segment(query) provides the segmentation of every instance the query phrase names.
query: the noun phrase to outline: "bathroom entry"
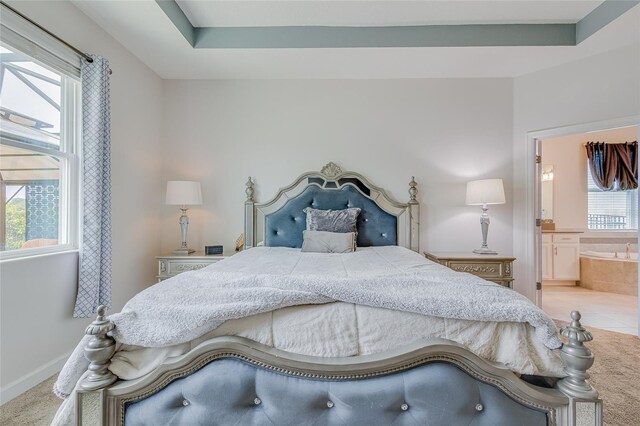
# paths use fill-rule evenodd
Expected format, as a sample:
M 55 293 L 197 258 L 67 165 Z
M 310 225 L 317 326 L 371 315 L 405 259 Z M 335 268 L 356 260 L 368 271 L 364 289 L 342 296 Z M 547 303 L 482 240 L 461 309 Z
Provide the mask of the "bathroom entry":
M 601 131 L 546 138 L 537 141 L 536 149 L 539 156 L 536 175 L 536 193 L 538 217 L 543 221 L 537 229 L 537 262 L 539 304 L 552 318 L 563 318 L 566 312 L 576 308 L 581 311 L 587 325 L 608 330 L 638 335 L 638 126 L 632 126 Z

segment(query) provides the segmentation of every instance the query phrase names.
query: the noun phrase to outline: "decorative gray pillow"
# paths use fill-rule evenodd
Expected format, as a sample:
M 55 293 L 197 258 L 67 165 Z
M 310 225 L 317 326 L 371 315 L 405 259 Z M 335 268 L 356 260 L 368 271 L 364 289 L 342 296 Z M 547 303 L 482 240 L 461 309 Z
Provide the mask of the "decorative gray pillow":
M 323 231 L 339 233 L 357 232 L 356 222 L 361 209 L 359 208 L 350 208 L 342 210 L 322 210 L 310 208 L 305 209 L 307 225 L 306 229 L 312 231 Z
M 354 232 L 344 233 L 338 233 L 322 231 L 315 231 L 303 230 L 303 242 L 301 251 L 304 252 L 331 253 L 347 253 L 355 251 L 356 243 L 356 235 Z

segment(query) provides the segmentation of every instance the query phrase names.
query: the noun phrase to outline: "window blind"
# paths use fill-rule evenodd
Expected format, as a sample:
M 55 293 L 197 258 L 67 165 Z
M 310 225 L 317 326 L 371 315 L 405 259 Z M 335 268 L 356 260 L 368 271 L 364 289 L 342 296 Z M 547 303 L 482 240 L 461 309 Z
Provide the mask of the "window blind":
M 638 229 L 638 190 L 626 191 L 603 191 L 598 188 L 593 180 L 589 166 L 587 168 L 588 190 L 588 225 L 589 229 Z

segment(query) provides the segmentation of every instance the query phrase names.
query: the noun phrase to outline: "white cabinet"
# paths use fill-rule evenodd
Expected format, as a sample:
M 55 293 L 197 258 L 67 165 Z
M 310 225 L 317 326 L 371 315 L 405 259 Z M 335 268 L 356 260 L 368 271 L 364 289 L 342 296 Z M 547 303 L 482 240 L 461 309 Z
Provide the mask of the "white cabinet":
M 553 260 L 553 280 L 567 280 L 576 281 L 580 279 L 579 246 L 579 244 L 559 243 L 554 243 L 553 246 L 554 251 Z
M 543 280 L 551 280 L 576 281 L 580 279 L 580 261 L 579 257 L 580 251 L 579 234 L 571 234 L 553 233 L 553 234 L 543 234 L 542 255 L 542 276 Z

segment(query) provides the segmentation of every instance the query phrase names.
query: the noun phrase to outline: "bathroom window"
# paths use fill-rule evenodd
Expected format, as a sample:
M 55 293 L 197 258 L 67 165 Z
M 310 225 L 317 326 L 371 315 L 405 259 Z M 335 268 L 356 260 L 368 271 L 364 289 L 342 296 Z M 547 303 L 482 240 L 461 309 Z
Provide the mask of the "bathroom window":
M 638 229 L 638 189 L 627 191 L 603 191 L 599 189 L 593 181 L 589 167 L 587 167 L 588 181 L 588 228 L 591 230 L 634 230 Z

